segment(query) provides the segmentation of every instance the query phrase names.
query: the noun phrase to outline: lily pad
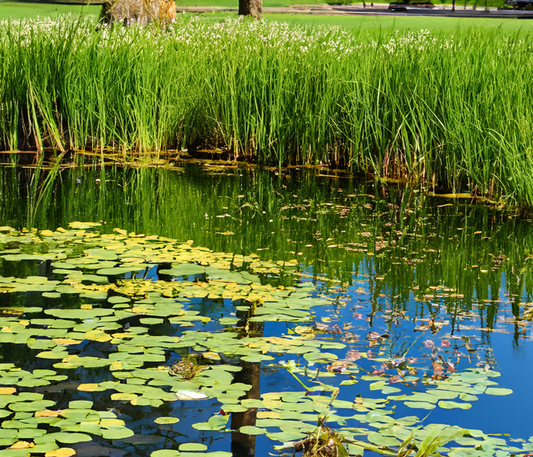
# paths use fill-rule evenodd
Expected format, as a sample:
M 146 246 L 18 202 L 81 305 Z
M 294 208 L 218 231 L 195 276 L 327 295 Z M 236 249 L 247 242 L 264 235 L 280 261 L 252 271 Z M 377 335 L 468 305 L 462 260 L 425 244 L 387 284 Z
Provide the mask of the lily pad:
M 183 452 L 200 451 L 204 451 L 208 449 L 209 448 L 205 445 L 200 443 L 184 443 L 179 446 L 179 451 Z
M 57 433 L 50 433 L 46 435 L 47 440 L 54 440 L 60 443 L 68 444 L 72 444 L 91 441 L 92 439 L 90 436 L 83 433 L 55 432 Z
M 160 417 L 156 419 L 155 420 L 154 422 L 158 424 L 174 424 L 179 422 L 179 418 L 175 417 Z
M 244 434 L 251 435 L 258 435 L 265 434 L 266 430 L 265 429 L 254 426 L 243 426 L 239 428 L 239 432 Z
M 182 454 L 180 452 L 176 450 L 165 449 L 161 449 L 155 451 L 150 454 L 150 457 L 178 457 Z
M 473 406 L 472 405 L 468 403 L 461 403 L 450 401 L 439 401 L 438 406 L 444 409 L 461 409 L 465 410 L 469 409 Z
M 499 396 L 504 396 L 512 394 L 514 392 L 510 389 L 506 388 L 497 388 L 489 387 L 485 390 L 485 394 Z
M 403 403 L 408 407 L 411 408 L 420 409 L 431 410 L 435 408 L 436 406 L 435 404 L 426 402 L 417 402 L 407 401 Z

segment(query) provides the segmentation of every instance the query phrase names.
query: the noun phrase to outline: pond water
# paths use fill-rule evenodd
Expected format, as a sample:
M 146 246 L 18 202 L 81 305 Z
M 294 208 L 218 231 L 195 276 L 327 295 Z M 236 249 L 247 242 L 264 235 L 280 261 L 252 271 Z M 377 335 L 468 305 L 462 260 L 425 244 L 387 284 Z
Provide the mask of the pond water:
M 426 436 L 440 441 L 449 455 L 523 455 L 533 451 L 533 376 L 532 291 L 533 234 L 530 220 L 467 201 L 462 203 L 426 198 L 420 190 L 377 183 L 324 170 L 262 171 L 205 162 L 162 168 L 81 166 L 48 172 L 12 166 L 0 167 L 0 325 L 0 456 L 36 455 L 60 448 L 74 449 L 78 455 L 145 456 L 270 455 L 274 446 L 303 439 L 315 428 L 319 416 L 346 439 L 350 455 L 394 454 L 412 432 L 419 448 Z

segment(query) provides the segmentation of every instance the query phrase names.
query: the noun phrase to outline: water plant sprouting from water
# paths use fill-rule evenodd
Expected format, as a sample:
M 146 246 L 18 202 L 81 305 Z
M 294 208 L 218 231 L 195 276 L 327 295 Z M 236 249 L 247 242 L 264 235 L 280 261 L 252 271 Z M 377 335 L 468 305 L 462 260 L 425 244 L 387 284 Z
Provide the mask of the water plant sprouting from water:
M 355 35 L 337 28 L 308 28 L 270 22 L 229 21 L 214 23 L 184 16 L 164 35 L 153 29 L 136 28 L 94 31 L 92 23 L 69 20 L 4 22 L 0 36 L 2 86 L 0 90 L 0 149 L 35 148 L 114 150 L 127 154 L 137 152 L 160 152 L 172 148 L 201 148 L 204 144 L 224 147 L 236 157 L 244 155 L 258 162 L 274 164 L 338 164 L 381 176 L 413 180 L 456 192 L 464 191 L 496 198 L 503 196 L 528 205 L 533 204 L 531 149 L 532 114 L 530 105 L 531 51 L 528 38 L 499 31 L 458 30 L 453 34 L 434 34 L 426 31 L 369 35 L 361 31 Z
M 297 263 L 262 261 L 257 257 L 218 252 L 163 237 L 139 235 L 93 223 L 72 223 L 67 229 L 18 231 L 4 226 L 0 231 L 2 270 L 13 274 L 0 277 L 2 303 L 0 385 L 1 446 L 0 455 L 19 456 L 30 452 L 67 454 L 84 442 L 97 439 L 107 447 L 128 449 L 151 441 L 156 447 L 151 456 L 177 456 L 182 452 L 204 452 L 207 447 L 198 438 L 229 432 L 235 416 L 254 412 L 253 423 L 244 423 L 231 433 L 249 436 L 265 435 L 276 443 L 304 439 L 325 421 L 341 439 L 350 455 L 362 455 L 366 449 L 388 455 L 413 449 L 432 449 L 433 443 L 450 456 L 481 449 L 487 456 L 532 451 L 533 441 L 516 440 L 512 443 L 484 432 L 435 424 L 423 425 L 423 417 L 395 415 L 393 405 L 402 403 L 413 411 L 469 409 L 480 395 L 508 396 L 512 392 L 494 381 L 500 374 L 487 366 L 473 367 L 457 372 L 452 366 L 441 370 L 436 365 L 425 375 L 415 373 L 407 353 L 401 361 L 352 350 L 350 342 L 332 339 L 336 329 L 313 324 L 316 307 L 331 307 L 335 301 L 317 293 L 315 286 L 293 276 Z M 299 380 L 295 390 L 259 390 L 259 376 L 251 376 L 251 383 L 239 381 L 241 373 L 254 371 L 261 364 L 264 370 L 290 370 Z M 285 335 L 273 336 L 243 331 L 242 311 L 250 325 L 275 322 L 290 323 Z M 188 404 L 203 403 L 204 416 L 182 435 Z M 343 389 L 358 382 L 381 394 L 343 398 Z M 384 368 L 367 374 L 362 362 L 370 359 L 383 363 Z M 369 334 L 370 348 L 384 347 L 387 336 Z M 439 321 L 419 331 L 438 331 Z M 441 351 L 431 352 L 445 357 L 448 346 L 443 343 Z M 454 443 L 452 448 L 443 447 L 446 440 Z M 230 455 L 218 450 L 217 457 Z

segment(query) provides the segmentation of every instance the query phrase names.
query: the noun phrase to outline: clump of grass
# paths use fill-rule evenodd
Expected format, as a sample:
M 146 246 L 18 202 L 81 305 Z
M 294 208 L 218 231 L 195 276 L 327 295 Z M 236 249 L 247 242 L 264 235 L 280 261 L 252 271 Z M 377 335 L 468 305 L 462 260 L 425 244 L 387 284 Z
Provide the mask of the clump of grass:
M 235 157 L 244 156 L 257 162 L 278 165 L 323 163 L 343 166 L 385 177 L 416 181 L 456 192 L 465 190 L 533 205 L 533 108 L 531 104 L 533 55 L 529 39 L 495 30 L 479 32 L 471 29 L 442 36 L 426 31 L 382 34 L 377 37 L 330 27 L 304 27 L 263 21 L 229 20 L 218 23 L 184 16 L 165 33 L 155 28 L 133 27 L 95 30 L 93 23 L 75 19 L 4 22 L 0 30 L 0 149 L 55 147 L 61 149 L 117 150 L 126 154 L 158 151 L 207 143 L 227 148 Z

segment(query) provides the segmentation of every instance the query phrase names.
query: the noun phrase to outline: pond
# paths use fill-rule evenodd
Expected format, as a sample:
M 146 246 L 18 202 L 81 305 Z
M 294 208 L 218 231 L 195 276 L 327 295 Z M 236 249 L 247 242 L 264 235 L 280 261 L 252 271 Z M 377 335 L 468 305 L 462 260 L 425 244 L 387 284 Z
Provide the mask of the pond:
M 103 166 L 78 160 L 72 166 L 46 171 L 7 165 L 0 169 L 0 422 L 0 456 L 48 455 L 190 457 L 292 454 L 295 441 L 320 446 L 317 422 L 353 455 L 410 455 L 427 455 L 439 445 L 441 453 L 455 456 L 524 455 L 533 451 L 533 389 L 532 279 L 533 239 L 531 220 L 470 201 L 454 202 L 426 197 L 423 191 L 320 169 L 263 170 L 208 161 L 167 164 L 159 168 Z

